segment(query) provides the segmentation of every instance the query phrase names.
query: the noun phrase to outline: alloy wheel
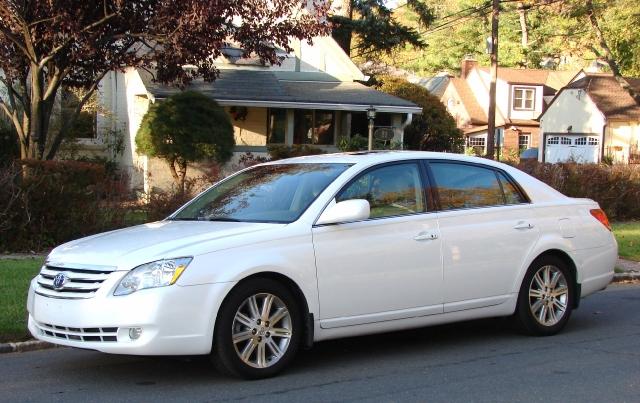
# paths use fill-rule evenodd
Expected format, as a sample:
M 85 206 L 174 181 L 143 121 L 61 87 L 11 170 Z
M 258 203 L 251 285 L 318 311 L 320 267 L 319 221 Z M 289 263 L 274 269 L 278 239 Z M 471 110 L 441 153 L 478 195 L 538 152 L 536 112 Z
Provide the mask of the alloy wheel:
M 567 311 L 567 307 L 569 295 L 569 291 L 566 277 L 558 267 L 551 265 L 545 265 L 538 270 L 533 277 L 529 286 L 529 307 L 532 314 L 538 323 L 544 326 L 552 326 L 558 323 L 564 316 Z
M 287 307 L 279 297 L 269 293 L 259 293 L 246 298 L 237 310 L 233 320 L 232 329 L 232 341 L 236 352 L 241 360 L 246 364 L 254 368 L 264 368 L 272 366 L 280 360 L 286 352 L 292 336 L 292 320 L 291 315 Z

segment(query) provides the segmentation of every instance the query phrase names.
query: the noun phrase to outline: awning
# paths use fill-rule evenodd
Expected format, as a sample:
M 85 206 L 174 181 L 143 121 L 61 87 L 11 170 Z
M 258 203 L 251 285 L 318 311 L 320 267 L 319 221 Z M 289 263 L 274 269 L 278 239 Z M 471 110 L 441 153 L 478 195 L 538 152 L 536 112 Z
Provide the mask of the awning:
M 421 113 L 422 109 L 414 103 L 376 90 L 356 82 L 342 82 L 325 73 L 289 72 L 225 69 L 220 71 L 220 77 L 213 82 L 206 82 L 201 79 L 194 80 L 186 89 L 200 92 L 214 99 L 220 104 L 226 106 L 245 106 L 280 108 L 338 110 L 351 111 L 365 111 L 372 105 L 378 112 L 397 113 Z M 173 86 L 156 83 L 147 71 L 138 70 L 149 95 L 157 99 L 165 98 L 181 90 Z

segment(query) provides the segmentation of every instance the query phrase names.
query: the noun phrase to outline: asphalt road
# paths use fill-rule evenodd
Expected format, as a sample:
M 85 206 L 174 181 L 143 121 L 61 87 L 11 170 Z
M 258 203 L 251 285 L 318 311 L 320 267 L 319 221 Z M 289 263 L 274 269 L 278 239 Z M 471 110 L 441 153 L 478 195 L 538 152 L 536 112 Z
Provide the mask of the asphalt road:
M 584 300 L 562 334 L 546 338 L 525 337 L 513 332 L 504 320 L 485 320 L 388 334 L 317 343 L 313 349 L 302 353 L 288 371 L 277 378 L 249 382 L 226 378 L 218 374 L 206 360 L 182 358 L 148 358 L 108 355 L 95 352 L 61 348 L 41 351 L 0 355 L 0 401 L 133 401 L 137 402 L 182 401 L 288 401 L 292 402 L 377 401 L 515 402 L 519 401 L 564 402 L 640 402 L 640 285 L 617 285 Z

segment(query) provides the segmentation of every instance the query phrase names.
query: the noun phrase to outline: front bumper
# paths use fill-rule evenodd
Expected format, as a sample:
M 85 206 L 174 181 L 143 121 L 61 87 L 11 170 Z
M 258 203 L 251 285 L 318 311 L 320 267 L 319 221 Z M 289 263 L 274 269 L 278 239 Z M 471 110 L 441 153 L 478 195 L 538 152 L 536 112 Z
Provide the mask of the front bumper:
M 208 284 L 189 286 L 171 286 L 142 290 L 126 296 L 112 296 L 112 288 L 106 283 L 92 299 L 62 299 L 43 296 L 35 292 L 38 286 L 34 278 L 30 287 L 27 306 L 29 312 L 28 327 L 34 338 L 61 345 L 96 350 L 107 353 L 142 355 L 189 355 L 208 354 L 211 350 L 215 318 L 222 300 L 233 284 L 229 283 Z M 128 336 L 130 328 L 142 328 L 140 338 L 133 340 Z M 120 278 L 111 280 L 116 283 Z

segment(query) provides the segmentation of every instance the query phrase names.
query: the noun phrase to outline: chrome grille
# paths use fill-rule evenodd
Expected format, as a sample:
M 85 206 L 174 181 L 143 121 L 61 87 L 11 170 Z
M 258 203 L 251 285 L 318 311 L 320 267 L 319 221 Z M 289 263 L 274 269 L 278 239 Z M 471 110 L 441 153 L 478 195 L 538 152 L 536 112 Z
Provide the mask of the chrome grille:
M 84 267 L 63 267 L 46 264 L 42 268 L 37 280 L 39 286 L 35 293 L 48 297 L 72 299 L 84 299 L 93 297 L 102 284 L 116 268 L 106 266 L 101 266 L 88 268 Z M 62 272 L 67 279 L 63 286 L 59 288 L 54 287 L 54 277 Z
M 62 339 L 74 341 L 95 342 L 116 342 L 118 329 L 117 327 L 85 328 L 66 327 L 44 323 L 36 322 L 36 324 L 41 335 Z

